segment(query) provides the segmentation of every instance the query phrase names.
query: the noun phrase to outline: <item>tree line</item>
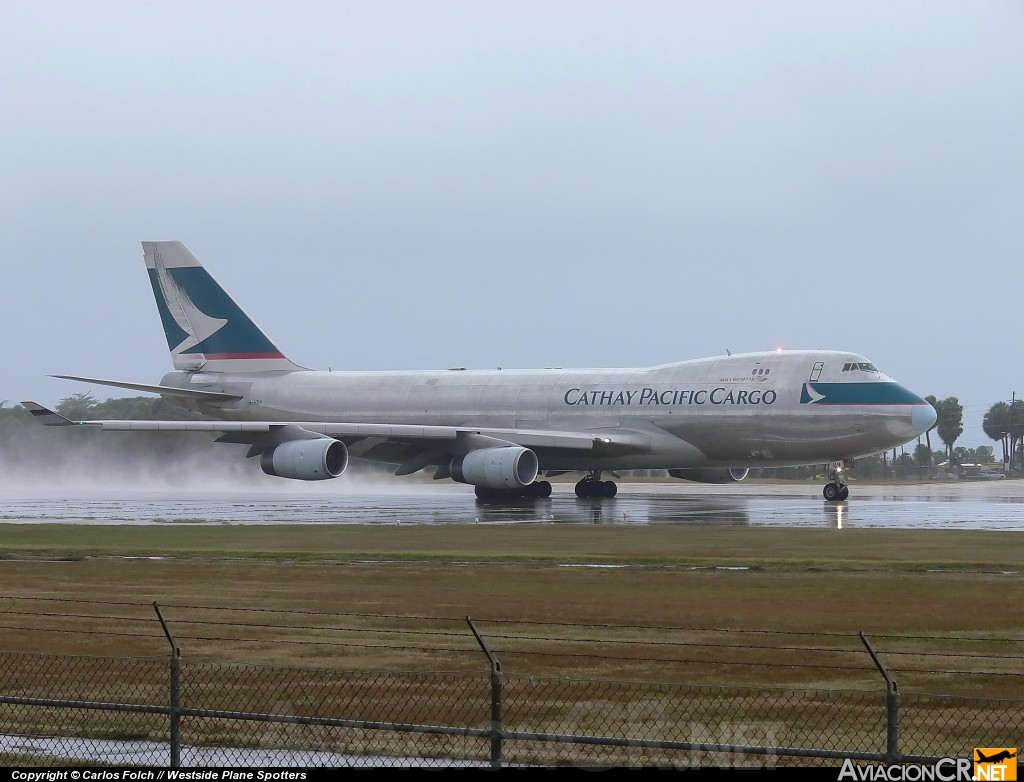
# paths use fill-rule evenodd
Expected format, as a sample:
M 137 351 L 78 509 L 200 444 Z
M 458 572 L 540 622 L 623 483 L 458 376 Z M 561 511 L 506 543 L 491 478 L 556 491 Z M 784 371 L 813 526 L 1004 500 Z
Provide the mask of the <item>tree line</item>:
M 1008 471 L 1019 471 L 1024 462 L 1024 400 L 1015 399 L 1011 403 L 997 402 L 984 415 L 982 425 L 983 432 L 992 440 L 1000 443 L 1002 461 Z M 936 424 L 926 433 L 927 449 L 922 455 L 932 456 L 930 432 L 935 431 L 945 447 L 946 461 L 957 462 L 955 442 L 963 432 L 963 408 L 957 397 L 953 396 L 940 400 L 933 396 L 924 397 L 937 410 Z M 921 466 L 929 466 L 933 461 L 926 461 Z

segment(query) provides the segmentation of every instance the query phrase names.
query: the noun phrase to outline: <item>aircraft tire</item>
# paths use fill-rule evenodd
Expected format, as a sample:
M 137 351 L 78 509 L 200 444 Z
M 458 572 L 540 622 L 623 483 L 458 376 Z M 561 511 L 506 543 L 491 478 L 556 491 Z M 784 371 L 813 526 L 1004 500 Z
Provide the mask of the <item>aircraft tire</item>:
M 840 490 L 839 500 L 843 501 L 847 500 L 849 495 L 849 488 L 845 486 Z
M 552 490 L 551 482 L 545 481 L 538 481 L 533 484 L 534 492 L 534 496 L 540 498 L 547 498 L 551 496 Z
M 835 502 L 840 500 L 841 491 L 839 485 L 833 482 L 830 482 L 823 487 L 823 495 L 826 501 Z
M 577 497 L 586 499 L 589 498 L 597 498 L 603 496 L 603 491 L 602 482 L 587 478 L 580 481 L 575 485 L 575 492 Z
M 591 479 L 583 479 L 575 484 L 575 492 L 577 497 L 587 499 L 598 499 L 614 497 L 617 493 L 617 485 L 611 481 L 602 481 Z

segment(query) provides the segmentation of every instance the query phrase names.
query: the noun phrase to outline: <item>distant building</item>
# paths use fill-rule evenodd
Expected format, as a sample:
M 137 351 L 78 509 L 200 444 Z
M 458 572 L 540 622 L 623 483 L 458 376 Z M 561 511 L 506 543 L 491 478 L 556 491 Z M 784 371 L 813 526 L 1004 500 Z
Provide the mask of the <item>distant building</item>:
M 988 465 L 973 463 L 956 464 L 949 461 L 945 461 L 935 466 L 935 471 L 932 477 L 937 479 L 989 480 L 1003 478 L 1004 474 L 1000 471 L 993 469 L 994 465 Z

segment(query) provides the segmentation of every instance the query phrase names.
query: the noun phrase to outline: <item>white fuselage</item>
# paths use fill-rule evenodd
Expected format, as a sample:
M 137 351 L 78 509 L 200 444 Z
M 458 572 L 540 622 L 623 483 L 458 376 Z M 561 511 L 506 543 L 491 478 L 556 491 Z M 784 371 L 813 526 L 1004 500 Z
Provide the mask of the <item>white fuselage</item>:
M 706 466 L 731 467 L 779 466 L 832 462 L 864 456 L 901 445 L 924 431 L 935 420 L 927 403 L 872 367 L 862 355 L 835 351 L 792 351 L 742 354 L 633 369 L 455 370 L 384 372 L 341 372 L 303 371 L 238 375 L 174 372 L 164 377 L 163 384 L 200 390 L 224 391 L 241 395 L 240 401 L 216 405 L 190 401 L 180 403 L 216 418 L 234 421 L 365 422 L 593 433 L 631 431 L 650 446 L 611 453 L 535 448 L 543 470 L 637 469 Z M 365 458 L 396 461 L 385 453 L 377 457 L 368 449 Z

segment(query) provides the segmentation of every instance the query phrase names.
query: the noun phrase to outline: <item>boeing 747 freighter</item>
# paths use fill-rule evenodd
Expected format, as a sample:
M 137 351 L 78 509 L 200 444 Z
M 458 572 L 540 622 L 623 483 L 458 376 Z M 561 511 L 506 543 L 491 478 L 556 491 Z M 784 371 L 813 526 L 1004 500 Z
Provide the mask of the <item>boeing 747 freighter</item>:
M 203 414 L 203 421 L 70 420 L 32 401 L 23 404 L 44 425 L 97 427 L 105 431 L 211 431 L 219 442 L 246 443 L 266 474 L 300 480 L 324 480 L 343 475 L 351 457 L 393 465 L 398 476 L 433 468 L 433 477 L 474 485 L 478 499 L 550 496 L 551 484 L 542 478 L 571 472 L 583 474 L 574 489 L 579 497 L 608 498 L 614 495 L 619 471 L 664 469 L 673 477 L 708 483 L 743 481 L 750 468 L 830 464 L 830 476 L 822 494 L 830 503 L 848 499 L 846 475 L 855 459 L 902 445 L 933 427 L 937 413 L 927 402 L 880 371 L 864 356 L 842 351 L 794 350 L 738 354 L 637 368 L 512 370 L 314 371 L 295 364 L 262 332 L 180 241 L 143 242 L 144 258 L 175 369 L 153 384 L 64 375 L 58 377 L 159 394 L 173 404 Z

